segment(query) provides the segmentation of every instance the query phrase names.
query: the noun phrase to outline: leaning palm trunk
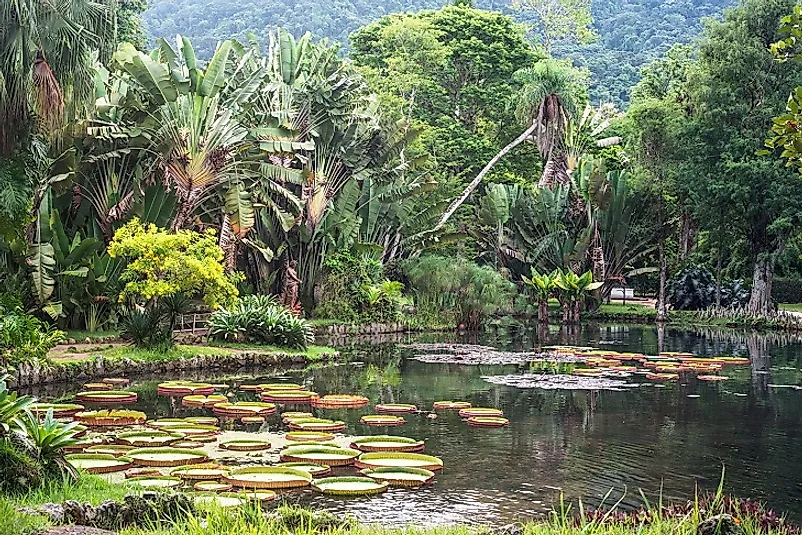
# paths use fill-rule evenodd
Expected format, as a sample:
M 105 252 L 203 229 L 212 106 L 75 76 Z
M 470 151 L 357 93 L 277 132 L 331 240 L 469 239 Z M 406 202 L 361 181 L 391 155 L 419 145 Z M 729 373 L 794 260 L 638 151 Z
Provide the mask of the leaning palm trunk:
M 439 231 L 462 204 L 468 199 L 471 194 L 500 159 L 520 144 L 530 137 L 539 126 L 536 122 L 529 127 L 523 133 L 498 152 L 486 165 L 463 191 L 458 198 L 453 201 L 432 230 L 432 232 Z

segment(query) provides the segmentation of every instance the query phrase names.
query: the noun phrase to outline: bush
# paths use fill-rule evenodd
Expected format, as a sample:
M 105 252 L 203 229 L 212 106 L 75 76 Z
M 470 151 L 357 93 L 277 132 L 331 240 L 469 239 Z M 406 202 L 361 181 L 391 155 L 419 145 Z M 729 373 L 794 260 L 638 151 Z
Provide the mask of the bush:
M 168 294 L 151 303 L 149 307 L 137 310 L 133 310 L 123 317 L 121 324 L 121 337 L 129 342 L 137 348 L 166 351 L 174 346 L 174 329 L 177 316 L 189 312 L 192 308 L 192 302 L 181 294 Z
M 0 491 L 7 494 L 13 494 L 24 493 L 41 485 L 43 477 L 41 466 L 32 458 L 21 451 L 8 438 L 0 438 Z
M 472 330 L 480 329 L 489 316 L 502 312 L 511 312 L 513 307 L 512 303 L 516 290 L 516 286 L 491 267 L 479 265 L 461 258 L 448 258 L 436 256 L 426 256 L 406 261 L 402 267 L 413 293 L 417 307 L 430 314 L 440 314 L 446 310 L 452 314 L 456 325 Z
M 710 271 L 700 266 L 691 266 L 681 271 L 667 283 L 667 299 L 675 310 L 702 310 L 716 304 L 716 280 Z M 730 280 L 724 279 L 721 284 L 721 306 L 726 308 L 743 306 L 749 301 L 749 291 L 745 288 L 743 280 Z
M 63 339 L 64 333 L 33 316 L 24 313 L 21 307 L 0 304 L 0 363 L 14 366 L 22 362 L 39 361 L 45 361 L 49 351 Z
M 775 278 L 772 283 L 772 297 L 775 302 L 780 303 L 802 303 L 802 279 L 791 279 Z
M 209 335 L 214 338 L 231 341 L 244 341 L 253 343 L 298 349 L 304 349 L 315 340 L 311 325 L 306 321 L 293 315 L 287 308 L 282 306 L 271 296 L 251 295 L 237 300 L 228 308 L 221 308 L 212 313 L 208 321 Z
M 328 257 L 324 263 L 324 273 L 318 285 L 319 303 L 315 310 L 315 316 L 351 323 L 388 323 L 398 321 L 403 300 L 402 292 L 404 287 L 402 283 L 385 278 L 383 266 L 379 261 L 367 255 L 358 257 L 348 252 L 339 252 Z

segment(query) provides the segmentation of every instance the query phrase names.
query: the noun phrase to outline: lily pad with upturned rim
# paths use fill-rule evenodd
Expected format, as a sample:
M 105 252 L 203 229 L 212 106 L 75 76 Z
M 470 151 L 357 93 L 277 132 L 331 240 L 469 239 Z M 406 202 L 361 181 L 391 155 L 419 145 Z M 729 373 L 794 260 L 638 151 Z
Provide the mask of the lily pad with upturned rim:
M 472 403 L 461 401 L 438 401 L 433 404 L 433 410 L 459 410 L 468 409 L 472 407 Z
M 241 423 L 246 424 L 261 424 L 265 422 L 265 416 L 242 416 L 240 419 Z
M 337 432 L 342 432 L 345 428 L 345 423 L 341 421 L 336 421 L 325 419 L 309 418 L 311 419 L 294 419 L 289 424 L 290 429 L 296 431 Z
M 697 378 L 699 380 L 709 382 L 717 382 L 726 381 L 730 378 L 728 376 L 716 375 L 698 375 Z
M 221 443 L 219 448 L 235 451 L 260 451 L 270 449 L 271 445 L 270 442 L 253 439 L 241 439 L 237 440 L 233 440 Z
M 508 418 L 499 417 L 477 416 L 468 418 L 467 421 L 468 425 L 472 427 L 483 428 L 495 428 L 506 427 L 510 424 Z
M 275 466 L 297 469 L 305 471 L 309 473 L 314 477 L 320 477 L 329 474 L 332 470 L 329 465 L 321 464 L 310 462 L 283 462 Z
M 314 414 L 309 412 L 291 411 L 281 413 L 282 423 L 287 424 L 294 419 L 303 419 L 314 418 Z
M 334 395 L 326 395 L 312 401 L 312 406 L 320 408 L 360 408 L 369 404 L 370 400 L 366 397 L 358 395 L 348 395 L 336 394 Z
M 235 417 L 257 415 L 265 416 L 273 414 L 277 411 L 275 404 L 262 402 L 237 402 L 233 403 L 227 402 L 213 404 L 212 410 L 216 414 L 226 416 L 231 416 Z
M 65 460 L 74 467 L 90 474 L 99 474 L 116 472 L 126 470 L 132 466 L 132 460 L 126 457 L 116 457 L 110 454 L 73 454 L 65 456 Z
M 119 426 L 123 426 L 146 423 L 147 415 L 143 412 L 139 411 L 121 410 L 99 410 L 97 411 L 88 411 L 80 412 L 74 415 L 74 420 L 90 426 L 105 426 L 110 427 Z
M 441 459 L 432 456 L 414 453 L 378 452 L 374 453 L 363 453 L 356 461 L 356 466 L 361 469 L 367 468 L 372 469 L 383 467 L 400 467 L 419 468 L 437 472 L 443 468 L 443 463 Z
M 408 452 L 419 453 L 425 450 L 425 445 L 423 441 L 413 439 L 399 436 L 383 435 L 377 435 L 358 438 L 353 441 L 350 446 L 355 449 L 365 452 Z
M 384 467 L 372 469 L 364 469 L 360 472 L 367 477 L 380 481 L 386 481 L 390 486 L 397 487 L 418 487 L 431 482 L 435 475 L 433 471 L 419 468 L 399 467 Z
M 209 395 L 190 395 L 182 397 L 181 402 L 183 406 L 194 408 L 198 407 L 203 408 L 213 407 L 217 403 L 225 402 L 229 399 L 225 395 L 219 394 L 213 394 Z
M 312 403 L 318 398 L 318 394 L 310 391 L 295 390 L 273 390 L 271 391 L 265 391 L 261 393 L 261 397 L 262 401 L 267 402 L 295 405 L 304 405 Z
M 218 480 L 228 473 L 229 469 L 221 464 L 215 463 L 202 463 L 197 464 L 181 466 L 170 471 L 170 475 L 178 477 L 187 480 Z
M 299 384 L 291 383 L 266 383 L 257 385 L 257 392 L 290 390 L 291 391 L 299 391 L 303 390 L 303 386 Z
M 118 457 L 124 456 L 134 448 L 130 446 L 114 444 L 95 444 L 84 449 L 84 453 L 91 454 L 109 454 Z
M 130 383 L 130 379 L 126 378 L 115 377 L 111 378 L 103 378 L 101 382 L 117 386 L 125 386 Z
M 75 399 L 81 403 L 98 405 L 101 404 L 131 404 L 136 402 L 138 398 L 136 392 L 108 390 L 106 391 L 87 391 L 81 392 L 75 395 Z
M 204 444 L 201 442 L 186 440 L 179 440 L 179 441 L 171 443 L 170 447 L 174 448 L 185 449 L 196 449 L 204 447 Z
M 114 389 L 114 385 L 103 382 L 98 383 L 87 383 L 83 384 L 83 389 L 86 391 L 108 391 Z
M 130 451 L 128 456 L 136 464 L 140 466 L 165 467 L 170 467 L 200 463 L 207 459 L 207 454 L 192 450 L 173 448 L 140 448 Z
M 183 438 L 184 434 L 164 431 L 136 431 L 132 432 L 127 432 L 116 434 L 116 440 L 121 443 L 131 446 L 142 447 L 151 447 L 166 446 Z
M 376 415 L 365 415 L 360 418 L 360 423 L 372 426 L 389 426 L 393 427 L 402 425 L 407 422 L 403 417 L 386 414 L 378 414 Z
M 334 434 L 325 432 L 301 431 L 294 431 L 286 434 L 284 439 L 294 442 L 327 442 L 332 440 L 335 438 Z
M 217 481 L 199 481 L 193 485 L 194 490 L 201 492 L 228 492 L 233 488 L 230 484 L 226 483 L 222 483 Z
M 57 418 L 73 416 L 78 413 L 84 411 L 85 407 L 79 404 L 39 403 L 34 403 L 30 405 L 30 410 L 35 414 L 46 414 L 49 409 L 53 409 L 53 416 Z
M 277 499 L 277 493 L 270 490 L 263 490 L 242 490 L 238 492 L 238 496 L 239 495 L 250 501 L 264 502 L 268 502 Z
M 385 414 L 408 414 L 418 412 L 418 407 L 414 405 L 410 404 L 376 404 L 375 409 L 378 413 Z
M 242 467 L 231 470 L 227 475 L 223 476 L 224 481 L 238 488 L 261 489 L 269 489 L 296 488 L 308 486 L 312 480 L 312 475 L 307 472 L 290 468 L 282 467 Z
M 342 477 L 329 477 L 316 480 L 313 483 L 313 487 L 320 492 L 331 495 L 342 496 L 357 496 L 378 494 L 385 491 L 389 485 L 387 482 L 379 481 L 368 477 L 350 476 Z
M 280 452 L 280 458 L 282 462 L 308 462 L 321 463 L 332 467 L 352 465 L 361 452 L 358 450 L 333 446 L 316 445 L 314 446 L 289 446 Z
M 203 509 L 205 507 L 209 507 L 232 508 L 246 505 L 247 501 L 237 493 L 225 492 L 219 493 L 196 493 L 190 494 L 196 507 Z
M 205 395 L 212 395 L 215 389 L 213 384 L 206 383 L 202 383 L 186 381 L 167 381 L 157 385 L 157 392 L 159 395 L 172 396 Z
M 126 483 L 146 488 L 175 488 L 183 485 L 183 481 L 179 477 L 165 476 L 140 476 L 126 479 Z
M 461 418 L 480 417 L 503 417 L 503 411 L 493 408 L 473 407 L 468 409 L 463 409 L 459 411 L 459 415 Z

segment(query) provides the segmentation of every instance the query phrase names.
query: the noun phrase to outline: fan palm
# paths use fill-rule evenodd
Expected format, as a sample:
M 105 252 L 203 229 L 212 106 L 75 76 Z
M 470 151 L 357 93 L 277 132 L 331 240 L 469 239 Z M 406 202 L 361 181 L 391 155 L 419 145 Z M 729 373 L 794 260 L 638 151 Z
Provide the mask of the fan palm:
M 545 162 L 539 185 L 541 187 L 552 187 L 558 184 L 566 184 L 568 180 L 568 165 L 564 141 L 569 122 L 577 113 L 578 104 L 576 71 L 564 63 L 551 59 L 538 61 L 535 65 L 515 72 L 514 79 L 523 86 L 519 92 L 516 113 L 519 119 L 535 127 L 533 136 L 538 149 Z
M 104 57 L 113 44 L 114 20 L 112 9 L 113 0 L 80 0 L 67 2 L 60 0 L 7 0 L 0 3 L 0 80 L 0 153 L 8 153 L 26 132 L 30 131 L 32 118 L 36 117 L 40 131 L 51 132 L 62 124 L 66 103 L 77 109 L 92 98 L 91 50 L 99 50 Z

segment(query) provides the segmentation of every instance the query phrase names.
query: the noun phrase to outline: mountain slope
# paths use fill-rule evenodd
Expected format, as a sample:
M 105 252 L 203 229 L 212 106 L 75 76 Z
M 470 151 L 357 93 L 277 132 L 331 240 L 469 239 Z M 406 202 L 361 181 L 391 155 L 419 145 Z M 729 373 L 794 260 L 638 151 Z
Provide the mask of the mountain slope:
M 361 26 L 384 15 L 396 12 L 439 8 L 446 0 L 330 0 L 324 3 L 317 0 L 236 0 L 150 0 L 151 7 L 142 15 L 150 38 L 163 37 L 171 38 L 178 33 L 190 37 L 202 58 L 210 56 L 218 41 L 234 36 L 242 38 L 250 31 L 262 40 L 273 27 L 282 26 L 297 35 L 309 30 L 315 37 L 326 37 L 347 47 L 349 34 Z M 726 7 L 733 4 L 734 0 L 594 0 L 592 8 L 595 28 L 602 38 L 589 45 L 558 44 L 554 51 L 555 55 L 571 58 L 576 64 L 588 67 L 592 74 L 591 94 L 595 102 L 612 102 L 621 107 L 626 107 L 630 89 L 639 78 L 639 68 L 659 56 L 674 44 L 688 42 L 700 31 L 700 18 L 717 15 Z M 477 0 L 477 7 L 505 11 L 525 22 L 525 14 L 511 11 L 508 0 Z

